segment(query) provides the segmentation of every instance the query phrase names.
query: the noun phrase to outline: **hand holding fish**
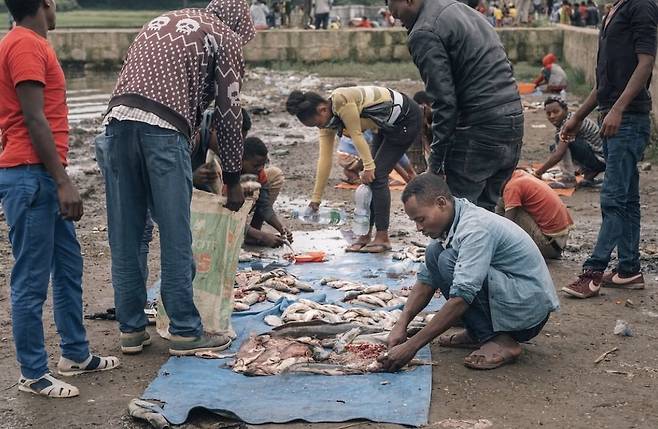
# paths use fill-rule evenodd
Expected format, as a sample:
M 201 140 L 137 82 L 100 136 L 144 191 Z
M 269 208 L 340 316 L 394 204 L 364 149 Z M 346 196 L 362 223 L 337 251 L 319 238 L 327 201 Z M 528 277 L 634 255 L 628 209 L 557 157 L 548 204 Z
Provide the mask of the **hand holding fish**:
M 281 231 L 281 236 L 285 239 L 290 243 L 293 243 L 293 235 L 291 231 L 287 228 L 284 227 L 282 233 Z
M 410 342 L 406 342 L 390 349 L 386 352 L 379 356 L 378 361 L 382 366 L 382 371 L 387 372 L 397 372 L 412 361 L 417 352 L 417 351 Z
M 389 350 L 397 346 L 406 342 L 407 340 L 407 332 L 405 327 L 397 323 L 391 331 L 387 339 L 387 345 Z

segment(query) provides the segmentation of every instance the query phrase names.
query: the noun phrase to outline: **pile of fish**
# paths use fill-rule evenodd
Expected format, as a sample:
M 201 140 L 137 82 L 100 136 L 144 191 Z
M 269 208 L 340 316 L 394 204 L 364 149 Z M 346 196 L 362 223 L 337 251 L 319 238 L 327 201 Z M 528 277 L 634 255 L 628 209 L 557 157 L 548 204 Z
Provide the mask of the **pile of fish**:
M 400 306 L 405 304 L 407 299 L 407 293 L 400 291 L 393 291 L 389 290 L 388 286 L 382 284 L 376 285 L 368 285 L 342 280 L 331 278 L 325 278 L 321 280 L 321 284 L 345 292 L 345 295 L 341 301 L 347 302 L 351 302 L 378 308 L 387 308 Z
M 236 275 L 236 286 L 234 290 L 234 312 L 247 311 L 252 306 L 260 302 L 266 301 L 275 302 L 284 297 L 292 300 L 296 299 L 296 295 L 302 292 L 314 292 L 313 287 L 306 283 L 300 281 L 294 276 L 282 269 L 277 269 L 266 273 L 254 272 L 241 272 Z
M 387 332 L 393 329 L 403 311 L 398 309 L 392 311 L 374 310 L 358 307 L 345 308 L 334 304 L 323 304 L 305 299 L 301 299 L 286 308 L 281 316 L 269 315 L 264 318 L 265 323 L 276 328 L 290 326 L 291 323 L 316 321 L 331 324 L 342 324 L 349 323 L 363 329 L 367 328 L 371 330 Z M 417 316 L 409 327 L 412 332 L 423 328 L 432 318 L 432 314 Z
M 401 261 L 406 260 L 410 260 L 417 263 L 425 263 L 425 247 L 414 245 L 405 247 L 401 252 L 396 252 L 392 255 L 392 259 Z
M 323 304 L 304 299 L 301 299 L 287 307 L 281 316 L 270 315 L 265 317 L 265 323 L 271 326 L 276 327 L 292 322 L 303 322 L 320 321 L 333 324 L 351 322 L 366 326 L 374 327 L 381 330 L 390 331 L 397 321 L 401 313 L 401 310 L 387 311 L 375 311 L 360 307 L 346 308 L 332 304 Z
M 385 335 L 364 334 L 365 330 L 359 326 L 355 327 L 351 324 L 333 325 L 315 323 L 281 330 L 275 330 L 270 334 L 252 336 L 242 344 L 232 365 L 233 371 L 247 375 L 258 376 L 275 375 L 285 373 L 309 373 L 325 375 L 343 375 L 362 374 L 370 372 L 378 372 L 382 369 L 377 359 L 386 350 Z

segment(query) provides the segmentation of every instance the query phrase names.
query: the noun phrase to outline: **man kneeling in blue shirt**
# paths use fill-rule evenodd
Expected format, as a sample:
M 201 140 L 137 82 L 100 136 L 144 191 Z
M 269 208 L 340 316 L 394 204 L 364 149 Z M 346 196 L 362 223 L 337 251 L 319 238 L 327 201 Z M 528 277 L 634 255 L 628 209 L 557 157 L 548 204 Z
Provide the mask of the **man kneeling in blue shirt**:
M 439 336 L 439 344 L 444 347 L 471 348 L 478 349 L 465 358 L 466 367 L 477 369 L 493 369 L 514 361 L 523 352 L 519 342 L 525 342 L 538 335 L 548 320 L 549 314 L 559 308 L 559 303 L 549 271 L 539 250 L 527 233 L 511 221 L 474 205 L 465 199 L 454 198 L 444 180 L 436 175 L 426 173 L 418 176 L 408 184 L 402 196 L 406 213 L 416 224 L 418 230 L 433 239 L 443 239 L 443 244 L 434 240 L 427 249 L 425 266 L 421 270 L 400 319 L 388 337 L 388 351 L 379 358 L 385 371 L 397 371 L 409 362 L 421 348 L 462 320 L 465 329 L 457 334 Z M 429 303 L 438 288 L 448 301 L 436 314 L 428 325 L 411 338 L 407 338 L 407 326 Z

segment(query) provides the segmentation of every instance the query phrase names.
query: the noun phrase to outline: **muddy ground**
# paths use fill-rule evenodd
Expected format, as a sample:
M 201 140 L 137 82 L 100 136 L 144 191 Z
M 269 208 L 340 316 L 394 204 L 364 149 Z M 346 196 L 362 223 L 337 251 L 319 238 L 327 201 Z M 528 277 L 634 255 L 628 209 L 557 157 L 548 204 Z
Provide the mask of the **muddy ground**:
M 541 335 L 525 347 L 525 352 L 517 364 L 489 372 L 475 372 L 462 366 L 463 351 L 432 348 L 435 362 L 430 422 L 437 423 L 449 419 L 486 419 L 496 428 L 654 428 L 658 427 L 658 312 L 657 277 L 658 167 L 641 174 L 643 228 L 641 245 L 648 287 L 640 292 L 606 291 L 598 298 L 581 301 L 561 297 L 562 309 L 552 317 Z M 141 394 L 168 358 L 166 342 L 156 338 L 153 346 L 140 356 L 122 357 L 122 368 L 108 373 L 82 376 L 72 380 L 81 390 L 80 398 L 65 401 L 49 400 L 18 392 L 15 383 L 19 376 L 12 340 L 8 281 L 12 262 L 5 221 L 0 222 L 0 281 L 8 285 L 0 289 L 0 428 L 146 428 L 126 415 L 128 401 Z M 284 112 L 283 105 L 286 93 L 295 88 L 326 90 L 348 83 L 359 83 L 358 79 L 320 79 L 288 73 L 271 73 L 257 69 L 249 75 L 244 98 L 249 108 L 262 107 L 271 111 L 266 115 L 254 115 L 254 135 L 262 137 L 273 151 L 284 149 L 288 154 L 271 156 L 273 164 L 283 168 L 288 176 L 283 196 L 297 201 L 310 195 L 316 152 L 314 131 L 302 127 Z M 71 169 L 85 199 L 85 216 L 77 226 L 85 258 L 85 312 L 97 312 L 113 306 L 105 213 L 104 190 L 99 173 L 94 163 L 91 141 L 97 122 L 91 122 L 72 134 Z M 577 225 L 570 250 L 562 261 L 550 263 L 550 267 L 557 289 L 573 278 L 594 242 L 600 222 L 597 191 L 579 190 L 574 196 L 566 199 Z M 538 160 L 545 156 L 553 131 L 541 111 L 529 110 L 526 117 L 526 133 L 523 161 Z M 95 352 L 120 356 L 117 325 L 113 322 L 87 322 L 88 336 Z M 413 225 L 402 213 L 398 192 L 393 194 L 394 233 L 402 233 L 394 242 L 398 247 L 416 237 Z M 48 301 L 44 317 L 47 342 L 52 369 L 58 358 L 58 338 L 52 316 L 52 305 Z M 296 423 L 283 425 L 263 425 L 264 428 L 390 428 L 398 426 L 367 423 L 317 424 Z M 196 412 L 186 428 L 221 428 L 218 418 Z M 625 319 L 633 329 L 634 337 L 623 338 L 612 334 L 616 319 Z M 351 201 L 351 192 L 328 189 L 327 200 L 337 204 Z M 380 82 L 411 94 L 420 88 L 420 82 Z M 158 270 L 157 235 L 151 258 L 152 277 Z M 593 363 L 598 356 L 616 346 L 619 350 L 597 365 Z M 333 168 L 332 183 L 338 183 L 339 169 Z M 624 305 L 628 298 L 633 302 L 633 307 Z

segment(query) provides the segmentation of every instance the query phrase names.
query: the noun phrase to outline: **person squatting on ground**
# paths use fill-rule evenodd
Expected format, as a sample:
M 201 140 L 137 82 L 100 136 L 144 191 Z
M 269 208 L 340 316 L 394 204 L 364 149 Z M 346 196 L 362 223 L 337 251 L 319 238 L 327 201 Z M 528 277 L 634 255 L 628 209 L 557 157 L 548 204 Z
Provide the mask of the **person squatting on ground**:
M 363 170 L 363 162 L 359 156 L 358 152 L 351 138 L 342 135 L 339 140 L 337 151 L 337 162 L 339 166 L 343 168 L 343 172 L 345 177 L 344 182 L 351 184 L 356 184 L 360 183 L 360 175 Z M 394 169 L 404 181 L 405 184 L 415 177 L 416 173 L 408 156 L 404 154 L 394 168 Z M 374 133 L 370 130 L 364 130 L 364 137 L 370 146 L 374 139 Z
M 465 366 L 475 369 L 493 369 L 513 361 L 523 352 L 520 344 L 537 336 L 548 320 L 550 313 L 559 308 L 559 303 L 549 271 L 536 245 L 521 228 L 509 220 L 474 205 L 467 200 L 453 197 L 445 181 L 437 175 L 425 173 L 418 176 L 408 184 L 402 196 L 406 213 L 416 224 L 418 230 L 433 240 L 427 248 L 425 265 L 421 269 L 399 320 L 388 337 L 388 351 L 378 358 L 386 371 L 397 371 L 409 362 L 419 350 L 438 336 L 440 346 L 478 349 L 464 359 Z M 426 326 L 411 338 L 407 339 L 407 326 L 429 303 L 439 289 L 447 301 Z M 462 320 L 465 329 L 455 334 L 439 336 Z
M 283 245 L 285 241 L 292 242 L 293 238 L 292 234 L 283 224 L 272 208 L 282 189 L 285 179 L 283 173 L 278 167 L 265 165 L 269 163 L 267 146 L 258 138 L 254 137 L 247 138 L 248 133 L 252 126 L 251 119 L 246 110 L 242 108 L 242 134 L 244 139 L 244 149 L 242 162 L 241 179 L 248 175 L 255 176 L 260 185 L 259 196 L 256 202 L 252 220 L 245 230 L 245 244 L 266 246 L 275 248 Z M 217 175 L 211 164 L 205 164 L 207 150 L 219 153 L 217 133 L 211 129 L 212 119 L 215 110 L 208 109 L 204 114 L 197 145 L 192 155 L 192 166 L 194 173 L 194 186 L 198 189 L 211 192 L 210 183 L 216 179 Z M 261 230 L 264 222 L 268 223 L 278 231 L 280 235 L 276 235 Z
M 497 207 L 496 212 L 514 222 L 530 235 L 544 257 L 551 259 L 559 259 L 566 246 L 570 230 L 573 225 L 573 221 L 567 208 L 560 198 L 545 182 L 518 168 L 509 180 L 503 185 L 502 196 Z
M 543 67 L 538 77 L 533 82 L 537 88 L 542 86 L 544 92 L 555 93 L 559 93 L 562 91 L 567 89 L 568 85 L 568 80 L 567 75 L 563 68 L 557 63 L 557 57 L 552 53 L 548 53 L 542 60 Z
M 244 68 L 242 46 L 252 39 L 255 33 L 246 2 L 239 0 L 214 0 L 204 9 L 186 9 L 163 14 L 145 25 L 129 49 L 105 118 L 104 162 L 109 238 L 112 255 L 112 272 L 117 318 L 120 324 L 122 351 L 130 353 L 140 352 L 151 340 L 145 329 L 147 320 L 143 310 L 146 303 L 146 279 L 140 263 L 140 251 L 148 209 L 159 228 L 161 237 L 162 299 L 170 320 L 171 339 L 169 352 L 174 355 L 191 355 L 202 350 L 222 350 L 231 342 L 227 337 L 205 335 L 200 317 L 193 300 L 192 282 L 194 271 L 190 225 L 190 207 L 192 190 L 191 139 L 199 129 L 203 111 L 214 98 L 216 111 L 211 128 L 217 131 L 224 181 L 228 186 L 227 207 L 237 211 L 244 201 L 240 183 L 243 142 L 241 130 L 242 122 L 239 94 Z M 163 37 L 170 33 L 177 37 Z
M 559 163 L 562 174 L 560 181 L 550 185 L 556 187 L 573 187 L 577 186 L 576 173 L 583 174 L 583 180 L 577 185 L 581 187 L 596 186 L 601 183 L 595 178 L 605 170 L 606 165 L 603 150 L 603 143 L 598 125 L 589 118 L 585 118 L 573 139 L 560 139 L 561 129 L 574 114 L 569 111 L 567 102 L 560 97 L 553 96 L 547 98 L 544 103 L 547 118 L 556 129 L 554 144 L 550 145 L 551 157 L 533 173 L 539 178 L 555 165 Z
M 9 229 L 9 236 L 15 261 L 10 280 L 13 336 L 21 374 L 18 384 L 19 390 L 54 398 L 67 398 L 80 395 L 78 388 L 53 377 L 48 368 L 48 354 L 45 347 L 42 316 L 49 283 L 52 278 L 54 319 L 60 338 L 61 357 L 57 365 L 58 375 L 69 376 L 95 371 L 110 370 L 119 366 L 117 357 L 102 357 L 91 354 L 83 322 L 82 296 L 83 259 L 73 223 L 83 217 L 83 203 L 78 191 L 66 172 L 69 133 L 65 77 L 55 52 L 47 39 L 48 31 L 56 29 L 56 5 L 54 0 L 4 0 L 7 7 L 18 23 L 0 42 L 0 126 L 2 137 L 2 150 L 0 154 L 0 199 Z
M 292 234 L 283 224 L 272 208 L 282 189 L 285 179 L 282 171 L 277 167 L 265 165 L 269 162 L 267 148 L 260 138 L 246 136 L 251 128 L 251 120 L 246 110 L 242 109 L 243 124 L 242 129 L 242 134 L 245 139 L 241 173 L 241 177 L 248 175 L 254 176 L 260 185 L 259 196 L 256 202 L 252 219 L 245 229 L 245 244 L 273 247 L 281 247 L 285 241 L 292 242 Z M 198 189 L 210 192 L 210 184 L 218 176 L 210 164 L 205 164 L 206 152 L 211 150 L 217 153 L 219 149 L 217 135 L 210 127 L 212 123 L 213 110 L 206 110 L 198 138 L 199 141 L 192 156 L 192 167 L 195 172 L 194 186 Z M 262 231 L 262 227 L 265 222 L 275 228 L 281 235 L 277 235 Z
M 431 172 L 446 176 L 448 185 L 453 193 L 489 210 L 494 210 L 500 195 L 500 187 L 511 175 L 517 165 L 522 146 L 524 117 L 520 97 L 509 60 L 496 32 L 481 13 L 455 0 L 389 0 L 389 8 L 394 16 L 400 19 L 409 32 L 408 41 L 409 50 L 426 86 L 426 90 L 432 100 L 433 119 L 432 123 L 433 137 L 429 168 Z
M 602 116 L 601 129 L 606 165 L 605 175 L 600 196 L 602 222 L 593 252 L 583 265 L 583 272 L 577 280 L 562 289 L 565 293 L 578 298 L 588 298 L 598 295 L 601 285 L 629 289 L 644 289 L 644 278 L 641 271 L 639 246 L 641 221 L 638 163 L 642 158 L 650 137 L 651 127 L 650 115 L 652 103 L 649 87 L 655 61 L 657 42 L 658 6 L 654 0 L 619 0 L 606 17 L 599 35 L 599 48 L 597 62 L 597 85 L 577 112 L 567 121 L 562 130 L 562 139 L 575 139 L 585 119 L 597 106 Z M 616 247 L 618 258 L 617 267 L 606 273 L 612 252 Z
M 388 233 L 390 221 L 390 211 L 391 201 L 389 185 L 389 175 L 402 156 L 419 137 L 422 123 L 420 106 L 405 95 L 388 88 L 372 86 L 358 86 L 335 89 L 327 99 L 314 92 L 293 91 L 288 98 L 286 108 L 289 113 L 296 116 L 306 126 L 319 128 L 319 155 L 315 185 L 310 206 L 312 210 L 317 211 L 331 171 L 336 137 L 345 135 L 351 138 L 363 162 L 364 169 L 361 175 L 362 183 L 369 185 L 372 191 L 372 198 L 370 222 L 375 225 L 377 232 L 371 242 L 371 233 L 360 237 L 346 250 L 355 252 L 380 253 L 392 249 Z M 369 129 L 377 132 L 372 145 L 372 152 L 362 132 Z

